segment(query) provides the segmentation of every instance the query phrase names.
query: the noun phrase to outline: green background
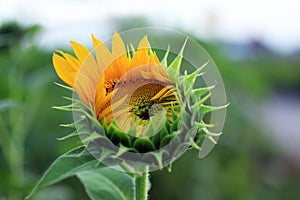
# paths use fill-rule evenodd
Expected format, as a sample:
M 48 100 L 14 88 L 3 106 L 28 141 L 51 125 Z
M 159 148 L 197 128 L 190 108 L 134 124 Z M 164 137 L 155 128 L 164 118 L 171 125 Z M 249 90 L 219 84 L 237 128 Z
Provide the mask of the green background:
M 299 160 L 285 151 L 268 128 L 260 112 L 275 94 L 283 97 L 290 96 L 294 99 L 299 99 L 300 85 L 300 54 L 282 55 L 274 52 L 257 41 L 250 41 L 247 47 L 250 52 L 243 57 L 234 58 L 233 51 L 226 50 L 226 44 L 216 40 L 204 41 L 193 35 L 204 47 L 218 66 L 224 82 L 230 106 L 227 110 L 227 116 L 223 134 L 220 138 L 219 143 L 207 157 L 199 159 L 196 151 L 190 150 L 174 163 L 171 174 L 166 170 L 151 172 L 152 187 L 150 191 L 150 199 L 159 200 L 181 200 L 185 199 L 194 200 L 204 199 L 209 200 L 252 200 L 256 199 L 289 200 L 300 199 L 300 169 Z M 0 196 L 0 200 L 15 200 L 22 199 L 27 195 L 50 164 L 60 155 L 74 147 L 80 145 L 80 139 L 74 138 L 64 141 L 56 140 L 73 131 L 71 129 L 59 127 L 59 124 L 72 122 L 72 114 L 52 109 L 52 105 L 63 105 L 67 103 L 61 96 L 71 96 L 69 92 L 55 85 L 54 82 L 62 83 L 57 76 L 52 65 L 52 52 L 37 45 L 36 35 L 40 33 L 41 27 L 37 25 L 24 25 L 13 21 L 0 24 Z M 32 199 L 51 200 L 56 200 L 88 199 L 82 185 L 78 179 L 71 178 L 39 192 Z M 116 29 L 118 31 L 144 25 L 143 19 L 134 19 L 128 19 L 128 24 L 124 23 Z M 284 136 L 289 130 L 283 129 L 278 131 Z M 70 52 L 70 47 L 56 47 Z

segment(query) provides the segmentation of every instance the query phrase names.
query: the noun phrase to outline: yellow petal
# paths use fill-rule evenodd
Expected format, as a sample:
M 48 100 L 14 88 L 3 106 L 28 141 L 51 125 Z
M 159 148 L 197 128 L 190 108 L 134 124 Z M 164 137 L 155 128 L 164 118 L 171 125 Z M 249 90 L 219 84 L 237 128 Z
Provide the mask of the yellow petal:
M 93 103 L 95 98 L 94 99 L 95 91 L 93 84 L 91 80 L 86 74 L 82 74 L 81 72 L 78 72 L 76 78 L 76 83 L 74 87 L 79 97 L 85 104 L 89 106 L 91 102 L 92 103 Z
M 79 60 L 80 65 L 79 68 L 81 69 L 77 69 L 80 73 L 82 75 L 88 79 L 90 83 L 90 90 L 94 90 L 95 91 L 96 86 L 98 82 L 101 71 L 100 67 L 98 66 L 96 61 L 92 53 L 85 47 L 77 42 L 71 41 L 72 47 L 76 55 Z M 74 59 L 71 61 L 76 62 Z M 67 57 L 69 56 L 67 55 L 66 55 Z M 78 84 L 77 82 L 76 85 Z
M 130 69 L 141 66 L 146 65 L 150 63 L 150 58 L 148 54 L 148 51 L 143 50 L 139 49 L 141 50 L 137 50 L 134 55 L 131 61 Z
M 93 33 L 92 35 L 92 39 L 94 47 L 95 48 L 102 43 L 101 42 L 101 41 L 97 39 L 94 35 Z
M 86 58 L 90 53 L 88 49 L 82 45 L 74 41 L 71 41 L 71 44 L 74 52 L 77 57 L 82 64 Z
M 109 64 L 113 61 L 111 54 L 108 48 L 99 40 L 93 35 L 92 36 L 94 46 L 94 50 L 96 55 L 97 63 L 102 72 L 104 70 L 106 69 Z
M 75 72 L 73 68 L 68 61 L 55 53 L 53 53 L 52 59 L 54 67 L 58 76 L 66 83 L 70 86 L 73 87 L 74 85 L 74 76 L 70 74 Z
M 151 48 L 148 40 L 146 34 L 141 40 L 139 43 L 138 48 L 139 49 L 146 49 L 147 50 Z
M 95 85 L 95 88 L 97 84 L 99 79 L 100 79 L 101 70 L 97 64 L 95 60 L 93 55 L 92 54 L 88 54 L 90 55 L 87 55 L 85 60 L 82 64 L 80 69 L 80 73 L 81 73 L 88 77 Z
M 115 59 L 123 55 L 124 54 L 126 54 L 126 48 L 122 39 L 118 33 L 116 32 L 114 32 L 114 35 L 112 41 L 112 54 L 114 59 Z
M 57 50 L 56 52 L 60 53 L 69 63 L 73 68 L 74 71 L 78 71 L 78 68 L 79 70 L 81 64 L 80 61 L 79 61 L 71 55 L 67 53 L 62 52 L 64 51 Z

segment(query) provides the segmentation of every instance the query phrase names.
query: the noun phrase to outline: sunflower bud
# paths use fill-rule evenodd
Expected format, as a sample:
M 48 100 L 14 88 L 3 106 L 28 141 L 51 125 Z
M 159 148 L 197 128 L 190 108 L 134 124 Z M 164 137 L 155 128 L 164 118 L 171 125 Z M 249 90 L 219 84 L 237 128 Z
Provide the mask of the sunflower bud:
M 208 129 L 214 125 L 205 123 L 204 115 L 225 106 L 218 107 L 203 105 L 210 98 L 213 87 L 196 87 L 199 78 L 204 67 L 208 65 L 209 61 L 197 69 L 191 72 L 183 68 L 183 53 L 187 39 L 184 43 L 178 55 L 168 65 L 169 50 L 165 51 L 163 59 L 159 59 L 154 49 L 152 49 L 146 35 L 141 39 L 137 49 L 126 47 L 119 34 L 115 33 L 112 40 L 112 47 L 111 51 L 100 41 L 93 36 L 94 54 L 78 43 L 72 41 L 72 46 L 76 57 L 58 50 L 53 56 L 53 63 L 58 76 L 69 85 L 74 92 L 71 106 L 56 108 L 72 111 L 74 118 L 73 124 L 87 149 L 100 161 L 108 165 L 119 165 L 124 163 L 136 171 L 141 171 L 146 167 L 150 167 L 150 170 L 161 169 L 165 166 L 170 164 L 184 153 L 188 148 L 195 148 L 201 151 L 201 145 L 204 139 L 208 138 L 212 143 L 216 143 L 214 137 L 220 134 L 212 133 Z

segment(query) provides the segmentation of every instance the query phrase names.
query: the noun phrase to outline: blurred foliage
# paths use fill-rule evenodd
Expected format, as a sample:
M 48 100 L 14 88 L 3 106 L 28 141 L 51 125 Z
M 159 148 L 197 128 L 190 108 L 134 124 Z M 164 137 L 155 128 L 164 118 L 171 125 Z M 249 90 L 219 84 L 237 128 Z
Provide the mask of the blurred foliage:
M 75 145 L 79 141 L 73 140 L 60 146 L 56 139 L 65 135 L 67 130 L 62 129 L 57 126 L 62 122 L 67 122 L 71 120 L 71 116 L 55 111 L 51 108 L 54 103 L 63 103 L 61 96 L 65 95 L 65 90 L 55 86 L 53 82 L 57 81 L 55 73 L 51 65 L 51 53 L 37 47 L 34 37 L 38 32 L 39 26 L 24 27 L 14 22 L 9 22 L 0 26 L 0 94 L 0 199 L 23 199 L 29 192 L 40 176 L 55 158 Z
M 274 90 L 282 87 L 292 89 L 298 93 L 300 89 L 300 60 L 276 55 L 269 51 L 261 56 L 254 59 L 245 58 L 236 60 L 230 59 L 230 52 L 224 51 L 218 42 L 207 42 L 199 41 L 215 61 L 223 77 L 230 105 L 224 130 L 224 134 L 220 139 L 219 143 L 209 155 L 200 161 L 197 157 L 196 151 L 190 151 L 174 163 L 172 173 L 168 173 L 167 170 L 152 172 L 152 188 L 150 192 L 150 199 L 179 200 L 186 199 L 193 200 L 204 199 L 208 200 L 223 199 L 233 200 L 238 199 L 248 200 L 259 199 L 282 199 L 291 200 L 300 198 L 300 174 L 299 167 L 283 155 L 276 146 L 274 140 L 265 134 L 264 126 L 258 116 L 259 105 Z M 33 186 L 52 161 L 61 154 L 78 145 L 79 140 L 75 138 L 61 143 L 55 139 L 65 135 L 71 130 L 60 128 L 58 124 L 72 121 L 72 115 L 51 109 L 54 104 L 62 105 L 66 102 L 60 97 L 69 95 L 65 90 L 55 86 L 54 81 L 59 81 L 51 64 L 51 52 L 42 49 L 36 45 L 35 39 L 40 30 L 39 26 L 24 27 L 14 22 L 10 22 L 0 25 L 0 152 L 0 199 L 16 200 L 21 199 L 29 193 Z M 33 199 L 88 199 L 80 184 L 74 177 L 40 193 Z

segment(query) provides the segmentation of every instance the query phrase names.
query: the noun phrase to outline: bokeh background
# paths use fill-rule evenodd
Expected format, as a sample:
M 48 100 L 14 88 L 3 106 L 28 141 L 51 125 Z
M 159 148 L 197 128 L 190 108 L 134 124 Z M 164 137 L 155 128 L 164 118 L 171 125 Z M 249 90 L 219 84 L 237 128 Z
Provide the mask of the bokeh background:
M 52 105 L 61 105 L 68 103 L 60 97 L 70 95 L 63 89 L 56 86 L 53 82 L 61 82 L 56 75 L 51 62 L 52 52 L 57 49 L 70 50 L 69 40 L 75 40 L 91 48 L 92 44 L 90 36 L 92 33 L 103 40 L 111 36 L 115 30 L 120 32 L 131 28 L 150 26 L 169 28 L 188 34 L 201 43 L 218 66 L 224 81 L 230 106 L 227 111 L 227 117 L 223 135 L 218 144 L 208 156 L 200 160 L 196 151 L 190 151 L 174 163 L 171 174 L 166 170 L 153 172 L 151 176 L 152 184 L 150 199 L 157 200 L 242 200 L 295 200 L 300 199 L 300 42 L 300 3 L 296 0 L 246 0 L 202 1 L 192 0 L 178 1 L 164 0 L 141 1 L 93 0 L 9 0 L 0 0 L 0 200 L 22 200 L 30 191 L 39 178 L 55 158 L 81 143 L 77 137 L 66 141 L 57 140 L 73 130 L 59 127 L 59 124 L 72 121 L 71 114 L 52 109 Z M 79 200 L 88 199 L 80 182 L 74 177 L 40 192 L 32 199 L 39 200 Z

